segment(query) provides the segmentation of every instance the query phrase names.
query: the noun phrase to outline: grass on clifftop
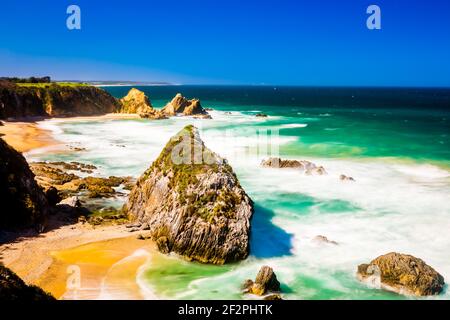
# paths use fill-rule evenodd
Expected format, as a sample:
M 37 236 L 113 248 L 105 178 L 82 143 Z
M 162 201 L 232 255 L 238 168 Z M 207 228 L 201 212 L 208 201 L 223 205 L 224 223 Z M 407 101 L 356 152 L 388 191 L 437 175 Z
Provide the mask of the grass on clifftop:
M 46 88 L 51 87 L 49 86 L 55 85 L 63 87 L 81 87 L 90 86 L 90 85 L 85 83 L 71 82 L 54 82 L 50 83 L 16 83 L 17 86 L 24 87 Z

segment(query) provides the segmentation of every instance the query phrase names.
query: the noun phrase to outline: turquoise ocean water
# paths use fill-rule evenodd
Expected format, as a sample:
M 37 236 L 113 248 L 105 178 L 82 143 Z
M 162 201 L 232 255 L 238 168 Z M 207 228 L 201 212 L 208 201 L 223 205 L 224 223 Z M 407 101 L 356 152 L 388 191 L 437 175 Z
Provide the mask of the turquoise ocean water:
M 286 299 L 401 299 L 405 297 L 369 287 L 355 279 L 357 264 L 368 262 L 379 255 L 394 251 L 411 254 L 421 258 L 450 280 L 450 89 L 370 89 L 326 88 L 163 86 L 161 87 L 138 87 L 147 93 L 155 107 L 163 107 L 178 91 L 190 98 L 200 98 L 203 106 L 213 108 L 211 120 L 196 120 L 189 118 L 174 118 L 159 121 L 143 120 L 102 120 L 82 119 L 74 121 L 55 119 L 40 122 L 41 126 L 50 129 L 65 144 L 63 148 L 34 150 L 26 155 L 29 160 L 78 161 L 97 165 L 101 175 L 132 175 L 138 177 L 156 158 L 168 139 L 184 126 L 192 123 L 198 127 L 207 146 L 228 159 L 245 189 L 255 202 L 256 210 L 252 223 L 251 256 L 245 261 L 233 265 L 215 266 L 186 262 L 176 257 L 160 255 L 138 275 L 136 282 L 163 298 L 208 299 L 242 298 L 239 285 L 247 278 L 254 278 L 261 265 L 272 265 L 282 285 Z M 328 176 L 306 176 L 296 171 L 260 168 L 259 162 L 270 154 L 291 159 L 305 159 L 324 166 Z M 340 243 L 336 246 L 317 243 L 311 240 L 319 234 Z M 106 87 L 107 91 L 118 97 L 124 96 L 130 87 Z M 353 176 L 355 183 L 339 181 L 339 174 Z M 70 152 L 68 146 L 81 146 L 87 149 L 83 152 Z M 450 294 L 447 288 L 438 298 L 450 299 Z M 254 115 L 261 112 L 268 114 L 268 118 L 258 118 Z M 115 205 L 121 205 L 124 199 L 115 199 Z

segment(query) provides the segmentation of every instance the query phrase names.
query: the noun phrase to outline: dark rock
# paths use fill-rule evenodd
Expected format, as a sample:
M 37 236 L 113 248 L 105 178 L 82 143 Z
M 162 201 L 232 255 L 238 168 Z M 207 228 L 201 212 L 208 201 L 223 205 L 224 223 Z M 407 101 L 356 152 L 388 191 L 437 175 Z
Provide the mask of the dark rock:
M 45 226 L 49 212 L 49 207 L 46 196 L 35 180 L 35 177 L 24 157 L 0 138 L 0 202 L 2 206 L 0 216 L 0 229 L 11 229 L 18 228 L 35 227 L 39 230 L 43 230 L 43 226 Z
M 276 301 L 283 300 L 281 295 L 279 294 L 271 294 L 266 296 L 265 295 L 264 300 L 271 301 Z
M 247 258 L 249 251 L 250 220 L 253 212 L 253 203 L 242 188 L 231 167 L 221 158 L 206 147 L 200 138 L 197 128 L 188 126 L 171 139 L 153 164 L 138 180 L 124 208 L 131 220 L 149 224 L 152 238 L 164 245 L 158 245 L 162 252 L 175 252 L 189 259 L 207 263 L 221 264 Z
M 254 116 L 259 117 L 264 117 L 264 118 L 268 117 L 268 115 L 263 113 L 258 113 Z
M 370 264 L 362 264 L 358 266 L 357 276 L 360 280 L 365 281 L 371 280 L 375 276 L 380 282 L 381 288 L 402 294 L 419 296 L 436 295 L 442 292 L 445 283 L 443 277 L 431 267 L 422 260 L 413 256 L 409 255 L 392 252 L 381 256 L 371 261 Z
M 60 202 L 62 200 L 57 189 L 53 186 L 49 188 L 45 192 L 48 203 L 50 206 L 54 206 Z
M 340 175 L 340 180 L 343 181 L 349 181 L 353 182 L 356 180 L 353 177 L 347 176 L 343 174 Z
M 4 302 L 7 301 L 16 301 L 21 303 L 25 302 L 34 301 L 49 301 L 56 300 L 55 298 L 41 289 L 35 286 L 29 286 L 13 272 L 9 269 L 0 264 L 0 301 Z

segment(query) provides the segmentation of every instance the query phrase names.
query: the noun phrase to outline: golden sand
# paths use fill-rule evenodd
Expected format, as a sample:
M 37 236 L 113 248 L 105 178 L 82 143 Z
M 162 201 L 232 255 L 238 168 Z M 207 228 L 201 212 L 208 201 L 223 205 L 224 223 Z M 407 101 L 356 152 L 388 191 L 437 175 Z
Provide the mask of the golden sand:
M 53 137 L 50 131 L 40 128 L 37 123 L 33 122 L 3 122 L 4 126 L 0 126 L 0 134 L 3 134 L 2 139 L 7 143 L 15 149 L 20 152 L 27 152 L 33 149 L 55 145 L 58 143 Z

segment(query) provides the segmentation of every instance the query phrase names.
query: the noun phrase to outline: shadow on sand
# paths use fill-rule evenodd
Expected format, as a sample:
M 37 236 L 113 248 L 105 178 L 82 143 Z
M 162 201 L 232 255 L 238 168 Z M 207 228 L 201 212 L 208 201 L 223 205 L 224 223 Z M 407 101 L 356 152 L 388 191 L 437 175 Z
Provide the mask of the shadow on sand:
M 271 221 L 275 214 L 274 212 L 266 208 L 256 205 L 255 206 L 255 211 L 252 220 L 252 225 L 250 243 L 250 254 L 258 258 L 269 258 L 286 256 L 291 255 L 292 241 L 293 235 L 288 233 L 279 227 L 275 225 Z

